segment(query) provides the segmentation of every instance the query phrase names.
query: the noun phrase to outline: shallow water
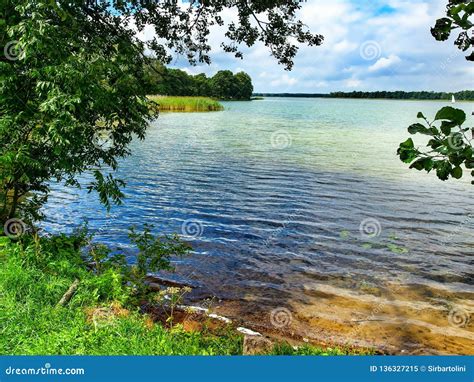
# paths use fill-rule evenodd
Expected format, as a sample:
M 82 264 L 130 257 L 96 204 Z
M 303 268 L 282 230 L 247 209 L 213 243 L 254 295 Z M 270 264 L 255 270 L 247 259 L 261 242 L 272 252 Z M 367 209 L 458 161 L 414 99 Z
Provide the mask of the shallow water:
M 286 307 L 292 315 L 291 325 L 300 325 L 308 336 L 321 322 L 312 322 L 315 316 L 321 320 L 349 309 L 346 320 L 368 316 L 390 290 L 391 302 L 412 302 L 415 306 L 384 312 L 383 322 L 397 326 L 400 319 L 406 323 L 433 309 L 440 315 L 428 314 L 416 324 L 432 333 L 441 328 L 451 329 L 454 346 L 472 337 L 472 323 L 468 322 L 472 311 L 473 281 L 474 226 L 473 189 L 468 180 L 441 182 L 434 176 L 408 169 L 396 156 L 397 145 L 408 137 L 407 126 L 416 121 L 417 111 L 431 117 L 446 103 L 418 101 L 268 98 L 262 101 L 225 103 L 226 111 L 210 113 L 164 113 L 150 126 L 146 140 L 133 142 L 133 155 L 122 162 L 119 173 L 127 182 L 125 203 L 106 214 L 95 196 L 80 190 L 56 186 L 45 210 L 48 218 L 43 227 L 51 231 L 70 231 L 86 218 L 97 240 L 120 247 L 134 260 L 127 236 L 128 226 L 154 223 L 158 232 L 183 234 L 194 246 L 193 256 L 176 260 L 177 272 L 173 277 L 190 283 L 209 294 L 229 301 L 244 300 L 254 311 L 271 312 L 274 307 Z M 411 347 L 406 342 L 415 341 L 414 347 L 449 352 L 474 352 L 468 345 L 438 349 L 428 339 L 394 341 L 395 348 Z M 469 318 L 460 328 L 447 319 L 454 306 Z M 376 344 L 379 327 L 375 326 L 363 337 L 371 344 Z M 456 107 L 464 109 L 472 127 L 472 103 L 456 103 Z M 362 234 L 360 227 L 375 230 L 375 235 Z

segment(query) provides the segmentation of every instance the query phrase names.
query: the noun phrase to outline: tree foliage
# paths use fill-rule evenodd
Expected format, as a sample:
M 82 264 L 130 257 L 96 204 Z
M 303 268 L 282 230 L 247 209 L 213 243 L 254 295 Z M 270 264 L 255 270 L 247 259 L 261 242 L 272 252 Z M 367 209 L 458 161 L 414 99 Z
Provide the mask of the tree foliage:
M 437 41 L 446 41 L 450 36 L 453 30 L 460 29 L 461 31 L 458 35 L 454 43 L 462 51 L 466 51 L 474 46 L 474 38 L 469 32 L 472 27 L 472 21 L 468 19 L 474 14 L 474 2 L 469 0 L 448 0 L 446 17 L 441 18 L 437 20 L 435 26 L 431 28 L 431 32 Z M 467 60 L 474 61 L 474 52 L 471 52 L 466 58 Z
M 404 163 L 411 163 L 410 168 L 427 171 L 436 170 L 437 177 L 444 181 L 452 177 L 456 179 L 462 178 L 464 172 L 463 167 L 470 171 L 471 176 L 474 177 L 473 143 L 474 139 L 474 128 L 462 126 L 467 121 L 464 111 L 450 107 L 445 107 L 437 112 L 433 122 L 428 121 L 421 111 L 417 117 L 424 120 L 426 124 L 416 123 L 411 125 L 408 129 L 409 134 L 423 134 L 431 137 L 427 144 L 428 150 L 423 150 L 415 147 L 413 140 L 410 138 L 400 144 L 397 154 Z M 450 0 L 447 6 L 447 17 L 439 19 L 431 30 L 434 37 L 438 40 L 446 40 L 454 29 L 459 28 L 463 30 L 456 40 L 455 44 L 464 51 L 474 44 L 469 36 L 472 24 L 469 18 L 474 11 L 474 2 L 468 1 Z M 467 59 L 474 60 L 472 53 Z M 438 127 L 433 124 L 439 122 Z M 474 180 L 470 183 L 474 184 Z
M 296 42 L 317 45 L 322 44 L 322 36 L 311 34 L 295 15 L 301 4 L 298 0 L 256 1 L 236 0 L 191 0 L 186 7 L 174 1 L 114 0 L 1 0 L 0 40 L 0 219 L 4 220 L 29 210 L 31 219 L 38 219 L 37 209 L 46 199 L 51 179 L 79 186 L 76 175 L 92 169 L 95 180 L 86 187 L 99 192 L 101 201 L 106 205 L 120 202 L 122 182 L 111 175 L 120 158 L 129 154 L 128 145 L 135 136 L 143 140 L 150 115 L 146 97 L 147 59 L 144 54 L 145 49 L 149 50 L 161 64 L 169 63 L 173 54 L 184 55 L 191 64 L 210 62 L 208 38 L 210 27 L 214 25 L 224 26 L 221 12 L 232 8 L 237 12 L 239 22 L 228 24 L 223 49 L 241 58 L 240 44 L 250 46 L 260 41 L 270 48 L 270 52 L 287 69 L 291 69 L 297 49 Z M 137 39 L 137 31 L 142 32 L 146 26 L 153 26 L 156 36 L 147 42 Z M 25 199 L 34 204 L 32 209 L 26 209 Z
M 239 72 L 234 75 L 230 70 L 219 71 L 212 77 L 208 77 L 203 73 L 196 75 L 191 75 L 182 70 L 166 68 L 164 65 L 154 62 L 152 68 L 146 67 L 147 77 L 146 89 L 149 94 L 155 94 L 171 96 L 204 96 L 217 98 L 223 100 L 249 100 L 253 92 L 253 87 L 251 78 L 246 72 Z
M 461 91 L 452 93 L 444 92 L 422 91 L 412 91 L 408 92 L 404 91 L 380 91 L 364 92 L 360 91 L 346 92 L 333 92 L 329 94 L 329 97 L 334 98 L 347 98 L 370 99 L 398 99 L 421 100 L 450 100 L 453 95 L 455 96 L 456 100 L 474 100 L 474 91 L 470 90 Z

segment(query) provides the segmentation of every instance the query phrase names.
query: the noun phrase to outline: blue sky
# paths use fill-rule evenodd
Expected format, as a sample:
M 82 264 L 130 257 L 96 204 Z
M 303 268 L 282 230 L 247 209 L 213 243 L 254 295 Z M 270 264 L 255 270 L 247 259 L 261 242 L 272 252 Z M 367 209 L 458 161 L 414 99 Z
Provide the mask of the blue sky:
M 453 44 L 453 40 L 438 43 L 430 34 L 430 28 L 437 18 L 444 16 L 447 0 L 308 0 L 302 7 L 300 16 L 313 32 L 323 34 L 326 39 L 321 47 L 301 47 L 292 71 L 285 71 L 261 44 L 244 50 L 244 60 L 237 59 L 222 51 L 219 45 L 223 37 L 223 30 L 218 28 L 212 30 L 210 42 L 213 49 L 211 66 L 190 67 L 183 59 L 177 59 L 172 65 L 194 74 L 202 72 L 211 75 L 220 70 L 245 71 L 251 75 L 256 92 L 319 92 L 363 90 L 421 90 L 454 91 L 474 88 L 474 65 L 464 59 L 464 55 Z M 225 11 L 224 20 L 234 19 L 233 12 Z

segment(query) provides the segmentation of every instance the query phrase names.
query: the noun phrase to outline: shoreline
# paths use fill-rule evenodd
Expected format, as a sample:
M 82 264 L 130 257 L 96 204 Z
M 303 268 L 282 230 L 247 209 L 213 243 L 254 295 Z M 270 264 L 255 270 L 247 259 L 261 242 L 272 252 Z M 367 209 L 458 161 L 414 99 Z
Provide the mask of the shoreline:
M 366 98 L 344 97 L 323 97 L 301 96 L 284 96 L 270 95 L 268 96 L 257 96 L 264 98 L 262 99 L 269 98 L 280 98 L 303 99 L 322 99 L 335 100 L 339 99 L 344 100 L 376 101 L 410 101 L 421 102 L 419 101 L 427 102 L 431 102 L 448 103 L 454 105 L 457 103 L 474 103 L 474 100 L 456 100 L 456 102 L 452 104 L 450 99 L 414 99 L 392 98 Z
M 348 349 L 355 354 L 370 351 L 375 354 L 396 355 L 410 354 L 429 355 L 438 354 L 443 355 L 474 354 L 470 345 L 474 339 L 472 324 L 468 321 L 463 325 L 455 325 L 450 318 L 454 308 L 461 312 L 474 307 L 470 306 L 470 296 L 467 291 L 462 301 L 459 295 L 455 307 L 422 303 L 425 295 L 437 296 L 441 300 L 448 300 L 452 297 L 450 292 L 419 285 L 387 283 L 381 291 L 368 291 L 364 293 L 346 291 L 341 289 L 321 285 L 312 287 L 313 299 L 296 303 L 286 307 L 277 307 L 278 300 L 272 299 L 273 303 L 260 302 L 250 296 L 239 299 L 218 300 L 210 310 L 217 315 L 225 317 L 240 325 L 262 334 L 273 340 L 282 340 L 296 346 L 305 344 L 323 348 L 337 348 Z M 196 292 L 196 297 L 188 300 L 187 304 L 200 307 L 206 306 L 208 299 L 203 299 L 198 287 L 192 290 Z M 271 318 L 275 311 L 281 315 Z

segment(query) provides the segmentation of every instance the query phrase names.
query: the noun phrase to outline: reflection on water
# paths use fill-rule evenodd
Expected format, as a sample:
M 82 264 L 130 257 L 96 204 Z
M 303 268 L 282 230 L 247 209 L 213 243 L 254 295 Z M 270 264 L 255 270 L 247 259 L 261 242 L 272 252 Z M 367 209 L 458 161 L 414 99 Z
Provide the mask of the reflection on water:
M 254 301 L 253 306 L 285 306 L 296 312 L 295 320 L 309 325 L 309 332 L 327 316 L 338 314 L 348 320 L 369 314 L 387 295 L 387 285 L 412 285 L 417 294 L 396 289 L 392 298 L 414 302 L 420 306 L 401 309 L 382 309 L 385 322 L 408 321 L 417 317 L 417 325 L 434 333 L 433 328 L 449 327 L 454 337 L 472 335 L 472 323 L 461 328 L 448 324 L 447 313 L 453 305 L 469 310 L 473 294 L 474 212 L 468 180 L 441 182 L 433 176 L 408 170 L 395 154 L 399 142 L 407 138 L 406 127 L 414 121 L 419 110 L 431 116 L 444 104 L 436 102 L 308 99 L 279 99 L 226 103 L 226 111 L 216 113 L 164 114 L 151 125 L 146 140 L 133 142 L 133 155 L 122 162 L 119 174 L 127 180 L 125 203 L 107 215 L 94 196 L 82 191 L 56 186 L 46 209 L 46 230 L 70 230 L 86 218 L 97 239 L 123 248 L 133 262 L 133 253 L 127 238 L 127 228 L 133 224 L 152 223 L 161 232 L 182 232 L 193 243 L 194 255 L 177 261 L 177 276 L 222 299 Z M 434 348 L 428 339 L 417 339 L 417 343 Z M 470 115 L 471 104 L 459 104 Z M 441 312 L 435 320 L 436 314 L 421 314 L 430 310 Z M 464 351 L 464 346 L 440 351 Z M 375 299 L 364 306 L 367 295 Z M 316 314 L 319 321 L 310 325 Z M 374 338 L 367 334 L 368 343 Z

